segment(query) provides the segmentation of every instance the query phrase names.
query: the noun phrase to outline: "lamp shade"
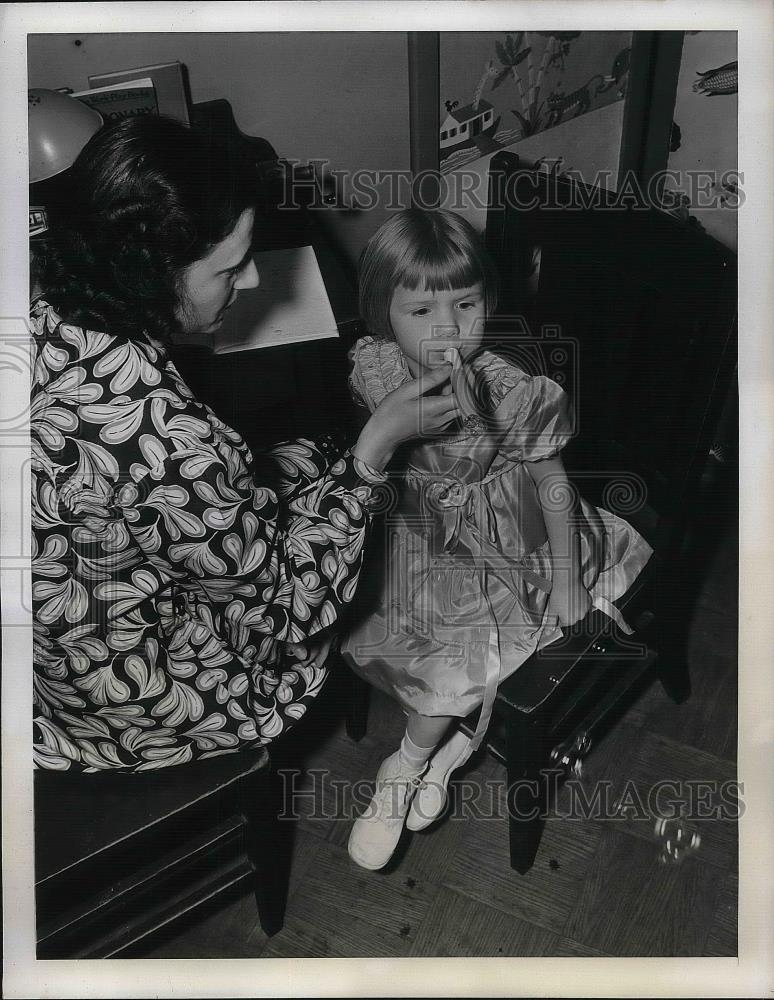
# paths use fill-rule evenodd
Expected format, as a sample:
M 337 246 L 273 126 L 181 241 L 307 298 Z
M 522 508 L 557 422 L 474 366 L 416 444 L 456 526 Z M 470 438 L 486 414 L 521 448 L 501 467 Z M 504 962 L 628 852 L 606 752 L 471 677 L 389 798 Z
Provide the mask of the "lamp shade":
M 75 98 L 55 91 L 44 89 L 29 89 L 28 94 L 28 122 L 29 182 L 36 183 L 59 174 L 71 166 L 86 143 L 102 124 L 102 116 Z

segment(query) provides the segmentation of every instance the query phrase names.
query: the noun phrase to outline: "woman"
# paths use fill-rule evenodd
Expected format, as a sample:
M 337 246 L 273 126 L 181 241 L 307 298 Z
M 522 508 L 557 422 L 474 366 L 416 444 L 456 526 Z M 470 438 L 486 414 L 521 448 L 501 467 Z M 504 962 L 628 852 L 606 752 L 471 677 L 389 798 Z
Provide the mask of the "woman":
M 90 140 L 71 169 L 67 198 L 51 215 L 51 236 L 31 313 L 35 357 L 30 420 L 33 452 L 33 592 L 36 764 L 53 769 L 146 771 L 268 743 L 300 718 L 325 681 L 329 639 L 322 639 L 354 594 L 376 489 L 395 448 L 407 439 L 443 428 L 458 416 L 452 394 L 423 395 L 447 382 L 450 369 L 394 392 L 372 416 L 349 452 L 335 455 L 304 440 L 274 449 L 271 483 L 254 480 L 251 454 L 239 435 L 194 398 L 166 353 L 169 341 L 216 330 L 239 291 L 259 283 L 251 252 L 256 180 L 250 167 L 231 156 L 216 158 L 195 131 L 169 119 L 147 116 L 106 126 Z

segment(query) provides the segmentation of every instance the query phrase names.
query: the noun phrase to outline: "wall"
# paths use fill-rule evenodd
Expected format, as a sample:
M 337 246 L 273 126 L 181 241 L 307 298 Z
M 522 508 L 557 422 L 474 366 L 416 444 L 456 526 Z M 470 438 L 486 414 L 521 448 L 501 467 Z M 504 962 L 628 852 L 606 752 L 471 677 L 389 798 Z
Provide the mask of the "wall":
M 738 170 L 737 131 L 738 95 L 736 91 L 737 57 L 736 33 L 732 31 L 687 31 L 684 36 L 669 155 L 666 208 L 690 224 L 699 226 L 735 251 L 737 246 L 737 208 L 744 196 Z M 504 145 L 530 163 L 544 158 L 549 165 L 561 158 L 558 169 L 579 175 L 588 183 L 601 182 L 604 187 L 615 189 L 623 122 L 624 101 L 616 101 Z M 447 195 L 444 205 L 459 211 L 480 229 L 484 227 L 488 164 L 502 142 L 498 142 L 483 156 L 477 151 L 457 159 L 455 168 L 444 174 Z M 452 47 L 446 42 L 447 70 L 443 71 L 444 42 L 442 46 L 442 85 L 452 86 L 454 65 L 467 100 L 474 76 L 480 74 L 495 36 L 483 33 L 477 40 L 455 39 L 457 61 L 451 60 Z M 586 36 L 587 72 L 602 64 L 594 36 L 620 35 L 625 33 L 586 32 L 573 42 L 572 55 L 581 56 L 580 41 Z M 507 82 L 510 97 L 517 97 L 515 83 Z M 524 84 L 527 79 L 523 61 L 518 65 Z M 488 88 L 483 88 L 484 99 L 495 100 Z M 614 39 L 602 38 L 611 52 Z M 708 73 L 731 64 L 724 73 Z M 508 138 L 501 130 L 495 138 Z
M 734 188 L 738 166 L 737 141 L 738 95 L 732 82 L 736 71 L 737 47 L 736 31 L 695 31 L 685 33 L 674 114 L 673 145 L 667 169 L 679 172 L 679 178 L 668 186 L 673 190 L 682 192 L 686 200 L 684 205 L 686 215 L 703 226 L 708 233 L 735 250 L 737 246 L 737 224 L 736 209 L 739 200 Z M 720 68 L 731 62 L 734 67 L 724 74 L 714 74 L 701 82 L 700 73 Z M 690 181 L 690 171 L 704 174 Z
M 546 165 L 579 176 L 589 183 L 596 180 L 604 187 L 615 191 L 623 121 L 623 102 L 616 102 L 505 147 L 515 153 L 528 165 L 545 158 Z M 486 204 L 489 163 L 496 150 L 444 175 L 444 206 L 460 213 L 482 232 L 486 223 Z
M 444 206 L 460 212 L 480 231 L 485 227 L 488 169 L 491 158 L 501 147 L 514 152 L 528 164 L 544 160 L 546 168 L 570 173 L 586 182 L 612 190 L 616 189 L 623 124 L 624 98 L 628 82 L 632 32 L 590 31 L 586 32 L 478 33 L 449 33 L 441 36 L 441 120 L 446 117 L 445 103 L 453 98 L 465 107 L 478 95 L 493 106 L 499 125 L 491 139 L 477 142 L 478 148 L 453 153 L 442 160 L 445 186 Z M 556 116 L 550 114 L 550 99 L 575 94 L 584 99 Z M 529 48 L 529 57 L 519 57 Z
M 187 65 L 194 102 L 225 96 L 232 104 L 238 126 L 246 133 L 266 137 L 283 157 L 328 159 L 334 169 L 409 172 L 409 136 L 406 37 L 404 32 L 173 33 L 29 36 L 29 86 L 87 88 L 89 74 L 178 59 Z M 708 96 L 693 90 L 698 70 L 712 69 L 736 58 L 735 32 L 686 32 L 674 118 L 681 130 L 680 146 L 671 153 L 668 167 L 681 171 L 711 168 L 721 173 L 736 169 L 737 95 Z M 606 171 L 614 188 L 618 164 L 626 77 L 624 73 L 616 87 L 595 96 L 591 111 L 507 144 L 527 161 L 563 158 L 559 169 L 576 171 L 587 181 Z M 488 61 L 501 70 L 497 46 L 508 40 L 506 32 L 441 33 L 441 99 L 470 103 Z M 542 97 L 559 90 L 568 93 L 594 73 L 603 72 L 630 43 L 631 32 L 583 32 L 565 41 L 565 69 L 560 62 L 543 73 Z M 331 233 L 353 263 L 370 234 L 406 197 L 402 194 L 389 210 L 387 197 L 371 198 L 371 206 L 360 211 L 324 213 Z M 689 192 L 690 214 L 731 247 L 736 247 L 736 217 L 728 191 L 719 191 L 713 208 L 702 208 L 695 192 Z M 483 97 L 498 106 L 512 133 L 516 118 L 508 109 L 518 105 L 518 92 L 511 74 L 493 90 L 494 76 L 483 85 Z M 473 173 L 484 178 L 492 150 L 482 157 L 478 150 L 460 170 L 445 174 L 453 189 L 460 173 Z M 482 227 L 484 212 L 469 199 L 453 205 Z M 533 73 L 538 76 L 546 39 L 531 32 L 528 39 L 535 45 Z M 529 81 L 525 60 L 517 68 L 525 84 Z
M 28 48 L 29 82 L 30 87 L 87 89 L 89 74 L 178 60 L 187 65 L 193 102 L 226 97 L 231 103 L 238 126 L 243 132 L 267 138 L 281 156 L 300 159 L 327 159 L 338 170 L 409 170 L 408 90 L 406 36 L 403 32 L 244 33 L 49 34 L 30 35 Z M 325 218 L 334 237 L 351 260 L 355 260 L 367 238 L 390 213 L 378 204 L 367 212 L 349 213 L 326 212 Z
M 610 138 L 600 130 L 603 124 L 620 121 L 620 115 L 599 116 L 596 112 L 614 103 L 622 104 L 627 86 L 632 35 L 631 31 L 531 32 L 443 32 L 440 39 L 440 115 L 442 123 L 449 113 L 470 107 L 477 97 L 492 106 L 497 126 L 490 137 L 476 139 L 476 146 L 455 151 L 442 150 L 441 170 L 455 170 L 501 147 L 520 149 L 544 149 L 531 140 L 543 135 L 546 151 L 537 155 L 553 155 L 558 148 L 567 161 L 580 154 L 584 163 L 575 164 L 586 177 L 592 167 L 574 141 L 580 136 L 588 136 L 585 146 L 610 146 Z M 564 130 L 564 126 L 582 120 L 586 129 Z M 620 130 L 613 140 L 616 164 L 620 141 Z M 556 130 L 568 136 L 566 143 L 551 133 Z

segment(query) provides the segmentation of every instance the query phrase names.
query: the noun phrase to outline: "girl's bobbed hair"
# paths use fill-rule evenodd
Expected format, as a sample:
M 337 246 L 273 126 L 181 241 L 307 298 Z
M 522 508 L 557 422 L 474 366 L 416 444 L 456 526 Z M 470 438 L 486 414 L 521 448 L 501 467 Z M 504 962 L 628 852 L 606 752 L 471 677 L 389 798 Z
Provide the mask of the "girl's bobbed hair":
M 39 264 L 38 280 L 44 296 L 67 322 L 131 339 L 141 338 L 144 331 L 164 342 L 179 328 L 178 309 L 185 306 L 181 279 L 185 270 L 231 233 L 243 212 L 257 203 L 257 180 L 254 165 L 230 148 L 219 148 L 208 137 L 174 119 L 149 114 L 106 124 L 90 139 L 73 164 L 50 212 L 50 229 Z
M 359 300 L 360 314 L 372 334 L 388 340 L 394 340 L 389 315 L 393 292 L 400 285 L 412 290 L 426 288 L 432 292 L 470 287 L 480 282 L 484 285 L 487 315 L 496 308 L 498 285 L 496 269 L 478 234 L 468 222 L 455 213 L 444 209 L 429 210 L 411 208 L 397 213 L 381 226 L 366 245 L 359 262 Z

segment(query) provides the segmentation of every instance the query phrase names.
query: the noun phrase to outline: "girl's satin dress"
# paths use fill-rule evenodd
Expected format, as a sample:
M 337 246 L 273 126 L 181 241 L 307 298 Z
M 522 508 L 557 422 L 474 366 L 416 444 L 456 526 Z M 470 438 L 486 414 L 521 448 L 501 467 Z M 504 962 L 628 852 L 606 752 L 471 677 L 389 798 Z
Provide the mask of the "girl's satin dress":
M 561 637 L 561 629 L 547 612 L 553 568 L 541 503 L 525 463 L 557 455 L 573 434 L 568 398 L 557 383 L 544 376 L 531 376 L 490 351 L 482 351 L 469 366 L 475 377 L 478 416 L 469 417 L 458 432 L 406 447 L 397 457 L 383 499 L 384 528 L 374 532 L 342 652 L 358 674 L 399 701 L 406 708 L 425 715 L 465 716 L 482 704 L 479 736 L 485 727 L 498 684 L 539 649 Z M 630 632 L 613 602 L 626 592 L 652 554 L 651 546 L 625 520 L 580 498 L 570 518 L 579 531 L 583 582 L 595 605 Z M 373 412 L 386 394 L 413 377 L 397 344 L 366 336 L 352 348 L 351 386 L 356 397 Z M 545 483 L 545 502 L 560 508 L 570 500 L 565 489 Z

